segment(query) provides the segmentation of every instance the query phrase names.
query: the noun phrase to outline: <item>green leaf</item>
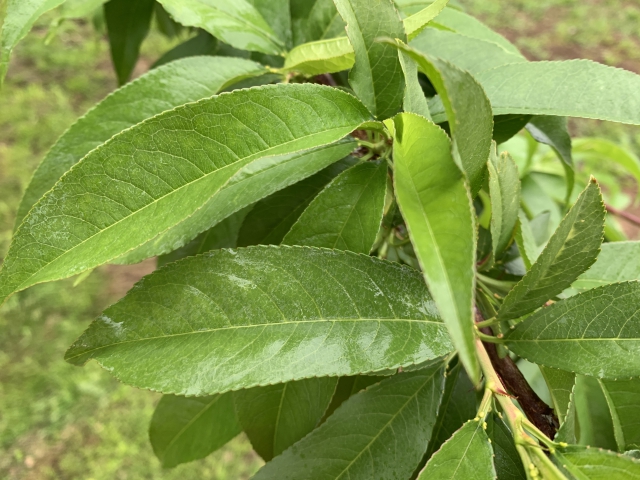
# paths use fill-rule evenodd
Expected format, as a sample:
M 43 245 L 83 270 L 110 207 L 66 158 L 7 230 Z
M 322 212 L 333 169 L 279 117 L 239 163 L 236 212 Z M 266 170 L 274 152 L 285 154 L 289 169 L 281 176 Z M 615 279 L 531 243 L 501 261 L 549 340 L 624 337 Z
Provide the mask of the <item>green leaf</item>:
M 507 152 L 497 155 L 494 144 L 491 154 L 487 163 L 489 174 L 489 187 L 491 199 L 491 233 L 493 245 L 493 253 L 495 258 L 508 247 L 511 241 L 518 217 L 520 202 L 520 183 L 518 169 L 514 161 Z
M 436 361 L 433 365 L 420 371 L 395 375 L 350 398 L 316 430 L 262 468 L 253 478 L 257 480 L 276 479 L 280 480 L 305 478 L 309 480 L 347 478 L 354 480 L 378 478 L 408 479 L 421 459 L 431 435 L 444 385 L 443 369 L 441 361 Z
M 355 64 L 349 74 L 349 83 L 358 97 L 376 117 L 383 120 L 397 113 L 401 109 L 405 85 L 402 70 L 396 49 L 389 44 L 377 42 L 377 37 L 389 37 L 406 41 L 403 24 L 391 0 L 334 0 L 337 9 L 346 24 L 347 35 L 355 53 Z
M 279 39 L 274 31 L 256 8 L 246 0 L 217 0 L 213 2 L 205 0 L 158 0 L 174 19 L 185 26 L 202 28 L 220 40 L 234 47 L 241 49 L 277 55 L 284 53 L 285 47 L 283 40 Z
M 486 431 L 491 443 L 494 454 L 493 460 L 498 480 L 526 480 L 527 478 L 519 455 L 516 449 L 512 433 L 502 419 L 495 414 L 490 414 L 487 418 L 487 427 Z
M 128 257 L 138 260 L 174 250 L 236 211 L 312 174 L 347 155 L 354 147 L 354 141 L 335 142 L 371 119 L 364 106 L 348 93 L 318 85 L 287 84 L 239 90 L 182 106 L 151 118 L 123 132 L 89 154 L 70 171 L 32 210 L 16 233 L 0 275 L 0 299 L 36 283 L 70 276 L 111 260 L 137 247 Z
M 628 241 L 624 242 L 603 243 L 601 247 L 601 251 L 595 263 L 574 282 L 571 287 L 578 290 L 582 291 L 609 284 L 626 281 L 635 280 L 640 280 L 640 242 Z
M 230 394 L 224 394 L 201 397 L 185 397 L 170 395 L 164 395 L 156 407 L 151 422 L 149 432 L 150 439 L 154 452 L 165 468 L 173 467 L 179 464 L 203 458 L 219 448 L 240 433 L 241 429 L 235 414 L 233 402 Z
M 483 421 L 471 420 L 466 423 L 452 435 L 431 458 L 418 476 L 418 480 L 458 480 L 466 480 L 471 478 L 486 479 L 492 479 L 497 477 L 493 463 L 493 452 L 489 438 L 483 427 Z
M 215 55 L 219 45 L 217 39 L 205 31 L 200 31 L 197 35 L 171 49 L 164 54 L 152 65 L 152 69 L 173 61 L 184 58 L 194 56 L 202 56 Z
M 493 139 L 499 145 L 506 142 L 518 133 L 528 124 L 532 117 L 531 115 L 500 115 L 494 117 L 494 122 Z
M 380 375 L 363 374 L 363 375 L 340 377 L 337 384 L 335 392 L 321 422 L 322 424 L 331 415 L 347 400 L 354 395 L 370 386 L 380 382 L 389 377 Z M 414 367 L 419 370 L 422 365 L 414 365 Z
M 481 87 L 470 74 L 446 62 L 433 57 L 429 57 L 409 47 L 401 45 L 395 45 L 414 60 L 418 64 L 418 68 L 425 73 L 444 102 L 454 144 L 454 157 L 466 174 L 473 194 L 478 192 L 482 184 L 487 160 L 490 154 L 493 123 L 491 107 Z
M 430 291 L 447 327 L 465 368 L 474 384 L 479 384 L 479 367 L 474 348 L 473 298 L 475 267 L 475 230 L 470 196 L 462 174 L 452 159 L 450 142 L 445 132 L 425 118 L 412 114 L 400 114 L 387 122 L 393 132 L 394 180 L 397 201 L 408 228 L 414 249 L 421 266 Z
M 612 379 L 640 375 L 640 312 L 636 309 L 640 299 L 640 282 L 629 282 L 610 285 L 591 290 L 546 307 L 528 317 L 506 336 L 507 344 L 512 351 L 534 363 L 593 376 Z
M 427 101 L 418 77 L 418 71 L 416 63 L 405 53 L 400 50 L 399 56 L 406 84 L 403 101 L 403 111 L 406 113 L 414 113 L 422 116 L 430 120 L 431 118 Z
M 565 449 L 558 450 L 555 455 L 559 464 L 564 467 L 579 480 L 636 480 L 640 479 L 640 461 L 628 456 L 615 453 L 610 451 L 586 447 L 574 446 L 570 446 Z
M 346 37 L 334 38 L 305 43 L 294 48 L 285 56 L 285 60 L 283 71 L 296 71 L 308 75 L 317 75 L 325 73 L 333 73 L 349 69 L 353 66 L 355 59 L 353 48 Z
M 579 431 L 578 413 L 577 410 L 575 393 L 577 389 L 575 384 L 570 394 L 568 407 L 565 419 L 558 429 L 554 438 L 555 442 L 561 442 L 573 444 L 577 443 Z
M 540 252 L 530 225 L 530 223 L 525 214 L 521 209 L 518 214 L 518 220 L 516 226 L 515 240 L 520 254 L 526 269 L 530 270 L 532 265 L 538 257 Z
M 450 0 L 435 0 L 433 3 L 416 13 L 408 17 L 404 21 L 404 26 L 408 39 L 411 40 L 417 36 L 428 24 L 432 20 L 437 17 L 439 13 L 443 10 L 449 1 Z
M 608 404 L 613 422 L 614 432 L 619 451 L 623 451 L 627 450 L 640 448 L 640 424 L 637 419 L 640 419 L 640 379 L 630 379 L 628 380 L 601 380 L 599 381 Z
M 605 210 L 598 185 L 592 180 L 562 221 L 530 270 L 507 295 L 498 313 L 499 320 L 506 320 L 518 318 L 536 309 L 571 285 L 579 275 L 586 271 L 595 261 L 599 253 L 604 231 Z
M 65 132 L 47 154 L 36 171 L 23 197 L 17 213 L 16 228 L 39 199 L 55 185 L 62 175 L 92 150 L 120 132 L 162 112 L 183 104 L 211 96 L 239 81 L 266 73 L 266 69 L 257 63 L 248 60 L 220 57 L 184 59 L 149 72 L 112 93 L 90 110 Z
M 6 0 L 0 6 L 0 87 L 2 86 L 8 67 L 11 53 L 13 49 L 21 39 L 25 37 L 39 17 L 46 12 L 62 4 L 66 0 Z
M 129 79 L 137 62 L 141 44 L 148 34 L 154 9 L 155 0 L 111 0 L 104 5 L 104 15 L 107 27 L 112 60 L 116 73 L 119 85 L 125 84 Z
M 635 179 L 638 184 L 640 184 L 640 159 L 631 150 L 609 140 L 601 138 L 580 138 L 575 141 L 573 147 L 574 153 L 583 157 L 592 158 L 596 159 L 601 162 L 616 163 L 626 169 Z
M 290 5 L 290 0 L 247 0 L 260 14 L 267 24 L 274 32 L 278 38 L 284 45 L 286 50 L 290 49 L 292 45 L 292 27 Z
M 387 189 L 387 165 L 385 161 L 359 163 L 337 176 L 309 205 L 283 239 L 283 244 L 294 245 L 304 245 L 352 251 L 359 253 L 369 254 L 375 242 L 382 220 Z
M 294 45 L 298 45 L 304 43 L 322 39 L 327 39 L 340 35 L 344 35 L 344 23 L 338 13 L 332 0 L 291 0 L 290 3 L 293 38 Z
M 67 352 L 67 361 L 80 365 L 93 358 L 125 383 L 170 393 L 202 395 L 317 376 L 352 375 L 419 363 L 449 353 L 452 347 L 419 272 L 407 267 L 354 253 L 304 247 L 261 247 L 233 250 L 216 250 L 199 257 L 191 257 L 167 266 L 146 277 L 122 300 L 105 311 Z
M 552 405 L 560 423 L 564 423 L 568 414 L 572 391 L 575 385 L 575 374 L 571 372 L 540 366 L 540 370 L 548 387 L 551 397 Z
M 303 180 L 277 192 L 256 203 L 246 217 L 238 235 L 238 247 L 262 244 L 267 245 L 276 245 L 280 244 L 291 227 L 311 202 L 322 189 L 338 175 L 358 162 L 354 157 L 348 157 Z
M 267 462 L 280 454 L 309 433 L 318 425 L 330 403 L 338 381 L 338 377 L 324 377 L 253 388 L 234 392 L 234 400 L 239 420 L 255 451 Z
M 576 378 L 576 385 L 574 393 L 575 397 L 576 415 L 579 426 L 579 443 L 582 445 L 589 445 L 595 447 L 606 448 L 615 450 L 617 446 L 615 438 L 612 420 L 608 405 L 599 381 L 595 378 L 587 376 L 578 375 Z

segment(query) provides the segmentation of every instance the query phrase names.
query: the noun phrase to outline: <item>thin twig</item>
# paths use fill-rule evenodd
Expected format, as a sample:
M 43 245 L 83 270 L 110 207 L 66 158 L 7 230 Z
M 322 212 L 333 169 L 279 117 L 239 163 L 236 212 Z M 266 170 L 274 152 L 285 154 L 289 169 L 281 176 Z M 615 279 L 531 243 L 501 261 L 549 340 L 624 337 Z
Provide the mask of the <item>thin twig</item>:
M 636 216 L 632 214 L 618 209 L 607 204 L 605 204 L 605 209 L 606 207 L 607 212 L 620 217 L 624 219 L 635 226 L 640 227 L 640 217 Z

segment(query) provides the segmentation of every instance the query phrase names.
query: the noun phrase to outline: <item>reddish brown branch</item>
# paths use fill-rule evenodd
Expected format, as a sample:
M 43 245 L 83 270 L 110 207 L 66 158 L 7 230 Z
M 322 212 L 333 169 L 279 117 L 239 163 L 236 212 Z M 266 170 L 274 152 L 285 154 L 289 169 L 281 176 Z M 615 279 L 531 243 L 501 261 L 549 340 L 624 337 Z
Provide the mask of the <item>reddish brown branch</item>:
M 615 208 L 609 205 L 605 204 L 606 210 L 610 213 L 624 219 L 635 226 L 640 227 L 640 218 L 632 214 Z

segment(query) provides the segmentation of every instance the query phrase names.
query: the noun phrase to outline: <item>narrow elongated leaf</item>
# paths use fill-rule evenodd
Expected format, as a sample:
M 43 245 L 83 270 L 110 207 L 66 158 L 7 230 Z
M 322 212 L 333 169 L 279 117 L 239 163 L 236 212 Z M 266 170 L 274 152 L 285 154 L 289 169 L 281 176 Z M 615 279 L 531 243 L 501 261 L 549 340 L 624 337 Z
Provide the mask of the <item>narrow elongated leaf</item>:
M 238 247 L 262 244 L 266 245 L 270 244 L 277 245 L 281 243 L 284 237 L 315 196 L 330 182 L 338 175 L 348 168 L 356 164 L 357 160 L 353 157 L 348 157 L 333 164 L 310 177 L 277 192 L 256 203 L 246 217 L 238 234 Z
M 491 201 L 491 231 L 494 259 L 500 253 L 505 250 L 511 241 L 518 217 L 520 202 L 520 183 L 518 169 L 515 163 L 509 154 L 505 152 L 499 155 L 493 152 L 487 164 L 489 173 L 489 186 Z
M 404 26 L 408 39 L 411 40 L 417 36 L 428 24 L 432 20 L 445 8 L 449 0 L 435 0 L 433 3 L 416 13 L 408 17 L 404 21 Z
M 378 162 L 366 162 L 355 165 L 338 176 L 313 200 L 283 239 L 283 244 L 294 245 L 304 245 L 352 251 L 359 253 L 369 254 L 376 239 L 383 217 L 387 186 L 387 164 L 383 161 Z
M 104 15 L 108 33 L 112 61 L 116 72 L 119 86 L 125 84 L 129 79 L 137 62 L 141 44 L 149 31 L 155 0 L 111 0 L 104 5 Z
M 446 324 L 454 344 L 473 383 L 479 383 L 479 368 L 474 348 L 473 299 L 475 263 L 475 231 L 470 196 L 461 172 L 453 160 L 449 140 L 445 132 L 425 118 L 412 114 L 400 114 L 388 122 L 394 133 L 394 178 L 397 201 L 407 225 L 415 252 L 421 266 L 430 291 Z
M 379 37 L 388 37 L 406 41 L 406 36 L 401 19 L 391 0 L 334 0 L 337 9 L 346 24 L 346 31 L 355 53 L 355 64 L 349 74 L 349 82 L 355 93 L 375 116 L 381 119 L 385 119 L 397 113 L 401 108 L 404 91 L 404 78 L 397 52 L 393 46 L 375 41 Z
M 234 401 L 239 420 L 255 451 L 267 462 L 278 455 L 309 433 L 318 425 L 330 403 L 338 381 L 338 377 L 314 378 L 243 390 L 234 392 Z
M 570 446 L 556 453 L 558 463 L 564 467 L 580 480 L 636 480 L 640 479 L 640 461 L 628 456 L 601 449 L 575 446 Z
M 394 44 L 414 60 L 418 64 L 418 68 L 425 73 L 442 99 L 444 103 L 454 144 L 454 158 L 466 173 L 473 194 L 477 193 L 481 187 L 491 146 L 491 135 L 493 127 L 493 119 L 490 105 L 481 87 L 470 74 L 446 62 L 433 57 L 429 57 L 405 45 Z
M 403 111 L 407 113 L 414 113 L 431 120 L 431 116 L 429 110 L 428 103 L 419 81 L 417 65 L 405 52 L 399 52 L 400 60 L 406 83 L 403 102 Z
M 578 443 L 579 426 L 575 392 L 576 392 L 577 388 L 575 384 L 569 398 L 569 402 L 567 412 L 564 421 L 558 429 L 554 438 L 555 442 L 562 442 L 572 444 Z
M 572 288 L 583 291 L 600 286 L 625 281 L 636 280 L 640 280 L 640 242 L 629 241 L 625 242 L 620 242 L 604 243 L 601 247 L 601 251 L 595 263 L 572 284 Z
M 333 73 L 349 69 L 353 66 L 355 59 L 353 49 L 347 37 L 340 37 L 330 39 L 314 41 L 297 46 L 286 55 L 283 69 L 286 71 L 297 71 L 309 75 L 316 75 L 324 73 Z
M 551 397 L 552 405 L 560 423 L 564 423 L 568 414 L 572 391 L 575 385 L 575 381 L 576 377 L 574 373 L 556 369 L 540 366 L 540 370 L 548 387 Z
M 62 4 L 65 0 L 6 0 L 0 7 L 0 86 L 2 86 L 7 70 L 11 53 L 13 49 L 16 45 L 31 29 L 36 20 L 44 13 Z
M 529 221 L 524 213 L 521 209 L 518 214 L 518 221 L 517 221 L 515 238 L 518 248 L 526 269 L 529 270 L 538 257 L 540 252 Z
M 640 282 L 629 282 L 600 287 L 564 300 L 538 311 L 526 319 L 507 335 L 507 344 L 512 351 L 534 363 L 588 375 L 611 379 L 636 376 L 640 375 L 640 313 L 637 308 L 640 297 Z
M 142 245 L 135 253 L 138 259 L 174 250 L 234 212 L 318 171 L 348 154 L 355 143 L 349 141 L 332 144 L 371 118 L 364 106 L 349 94 L 329 87 L 291 84 L 240 90 L 183 106 L 156 116 L 127 130 L 92 152 L 79 163 L 32 210 L 16 233 L 0 275 L 0 298 L 39 282 L 70 276 L 106 262 Z
M 610 412 L 607 402 L 598 379 L 589 376 L 577 375 L 576 380 L 576 387 L 574 392 L 576 408 L 576 415 L 579 426 L 579 444 L 614 450 L 617 448 L 614 432 L 613 424 Z
M 333 0 L 291 0 L 290 4 L 293 35 L 293 43 L 296 45 L 317 40 L 331 38 L 341 34 L 344 35 L 344 23 L 338 13 Z
M 225 394 L 201 397 L 185 397 L 170 395 L 164 395 L 157 406 L 152 418 L 149 433 L 151 444 L 155 453 L 165 468 L 173 467 L 179 464 L 203 458 L 219 448 L 241 432 L 241 428 L 236 417 L 231 394 Z
M 80 365 L 93 358 L 123 381 L 136 386 L 174 393 L 202 395 L 317 376 L 351 375 L 418 363 L 448 353 L 452 347 L 419 272 L 400 265 L 353 253 L 303 247 L 252 247 L 236 251 L 218 250 L 169 265 L 148 276 L 121 301 L 105 311 L 67 352 L 66 360 Z
M 605 211 L 598 185 L 592 180 L 563 220 L 530 270 L 507 295 L 497 316 L 502 320 L 515 319 L 536 309 L 571 285 L 576 278 L 590 267 L 595 261 L 598 255 L 604 232 Z
M 613 421 L 614 434 L 618 445 L 618 451 L 622 451 L 640 448 L 640 379 L 632 379 L 628 380 L 599 380 L 609 407 Z
M 35 204 L 62 176 L 66 172 L 89 152 L 116 134 L 153 116 L 177 106 L 211 96 L 239 81 L 266 73 L 266 68 L 250 60 L 219 57 L 198 57 L 178 61 L 148 73 L 112 93 L 83 116 L 62 135 L 43 160 L 34 175 L 23 197 L 17 213 L 16 228 Z
M 493 460 L 498 480 L 526 480 L 527 478 L 519 455 L 516 449 L 512 433 L 502 419 L 495 414 L 490 414 L 487 418 L 487 427 L 486 431 L 491 443 L 494 454 Z
M 183 25 L 201 28 L 228 44 L 240 49 L 278 55 L 284 52 L 285 46 L 257 9 L 246 0 L 177 0 L 158 0 L 174 19 Z
M 352 397 L 347 401 L 315 431 L 261 469 L 254 478 L 258 480 L 275 479 L 280 480 L 305 478 L 310 480 L 348 478 L 355 480 L 376 478 L 395 479 L 408 479 L 421 459 L 431 435 L 444 385 L 443 369 L 440 361 L 431 366 L 417 372 L 398 374 Z
M 497 477 L 493 463 L 493 451 L 488 437 L 483 427 L 483 421 L 470 420 L 458 430 L 453 435 L 431 458 L 420 474 L 417 480 L 466 480 L 472 478 L 492 479 Z

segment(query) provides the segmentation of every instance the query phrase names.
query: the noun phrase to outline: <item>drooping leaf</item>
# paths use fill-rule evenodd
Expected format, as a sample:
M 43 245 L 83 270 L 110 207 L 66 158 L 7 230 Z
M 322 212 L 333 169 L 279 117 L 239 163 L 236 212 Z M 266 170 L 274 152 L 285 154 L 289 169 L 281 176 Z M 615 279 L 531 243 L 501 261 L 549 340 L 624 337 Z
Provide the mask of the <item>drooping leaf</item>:
M 39 17 L 46 12 L 62 4 L 66 0 L 6 0 L 3 5 L 0 5 L 0 86 L 2 86 L 8 67 L 10 56 L 13 49 L 20 40 L 25 37 Z
M 246 0 L 218 0 L 214 2 L 207 0 L 159 0 L 165 9 L 182 25 L 201 28 L 205 30 L 217 38 L 236 48 L 276 55 L 284 53 L 285 44 L 276 34 L 256 8 Z
M 353 49 L 347 37 L 334 38 L 305 43 L 294 48 L 285 56 L 284 71 L 295 71 L 309 75 L 316 75 L 324 73 L 333 73 L 349 69 L 353 66 L 355 59 Z
M 574 392 L 576 408 L 576 415 L 579 426 L 578 444 L 614 450 L 618 447 L 615 438 L 612 419 L 607 402 L 598 379 L 589 376 L 577 375 L 576 380 L 576 387 Z
M 348 154 L 356 142 L 346 141 L 334 143 L 370 119 L 365 107 L 348 93 L 318 85 L 289 84 L 239 90 L 182 106 L 149 119 L 118 135 L 85 157 L 32 210 L 16 233 L 0 274 L 0 299 L 36 283 L 70 276 L 118 257 L 133 249 L 128 258 L 138 260 L 174 250 L 233 213 L 324 168 Z
M 491 443 L 494 454 L 493 460 L 498 480 L 526 480 L 527 478 L 519 455 L 516 449 L 512 433 L 502 419 L 495 414 L 490 414 L 487 418 L 487 427 L 486 431 Z
M 552 405 L 560 423 L 564 423 L 568 413 L 572 391 L 575 385 L 575 374 L 571 372 L 540 366 L 540 370 L 548 387 L 551 397 Z
M 640 479 L 640 461 L 628 456 L 605 450 L 593 448 L 576 446 L 570 446 L 556 453 L 556 457 L 559 464 L 580 480 L 636 480 Z
M 249 60 L 219 57 L 205 58 L 199 57 L 179 61 L 147 73 L 134 81 L 115 91 L 83 116 L 61 136 L 45 157 L 36 171 L 23 197 L 17 213 L 16 229 L 29 211 L 44 194 L 49 191 L 62 176 L 66 172 L 92 150 L 120 132 L 162 112 L 183 104 L 211 96 L 239 81 L 266 73 L 266 68 Z
M 171 49 L 164 54 L 153 64 L 151 68 L 156 68 L 167 63 L 180 59 L 195 56 L 200 56 L 215 55 L 218 49 L 218 43 L 217 39 L 205 31 L 200 31 L 197 35 Z
M 407 267 L 354 253 L 304 247 L 267 247 L 261 246 L 232 251 L 218 250 L 169 265 L 144 278 L 125 298 L 105 311 L 67 352 L 66 360 L 79 365 L 93 358 L 127 384 L 171 393 L 202 395 L 317 376 L 352 375 L 419 363 L 451 351 L 451 344 L 419 272 Z
M 600 380 L 599 382 L 608 404 L 613 422 L 614 433 L 618 447 L 618 451 L 622 451 L 640 448 L 640 378 L 625 380 Z
M 482 421 L 472 420 L 467 422 L 451 436 L 430 459 L 418 477 L 418 480 L 466 480 L 472 478 L 492 479 L 496 477 L 496 473 L 493 463 L 493 451 Z
M 573 146 L 574 152 L 578 155 L 595 158 L 599 161 L 604 161 L 616 163 L 626 169 L 635 179 L 638 184 L 640 184 L 640 159 L 629 149 L 625 148 L 619 144 L 603 138 L 581 138 L 576 140 Z
M 292 245 L 304 245 L 344 250 L 367 254 L 371 251 L 382 222 L 387 186 L 387 165 L 385 161 L 359 163 L 339 175 L 316 197 L 312 201 L 283 239 L 283 244 Z
M 640 280 L 640 242 L 628 241 L 624 242 L 615 242 L 602 244 L 600 253 L 595 263 L 586 271 L 572 284 L 572 288 L 582 291 L 600 286 L 619 282 L 635 280 Z
M 579 275 L 586 271 L 596 260 L 603 239 L 605 212 L 599 188 L 595 181 L 591 181 L 556 230 L 542 252 L 529 271 L 507 295 L 498 313 L 498 318 L 505 320 L 518 318 L 536 309 L 571 285 Z
M 473 301 L 475 262 L 475 232 L 470 195 L 461 172 L 452 158 L 450 142 L 444 131 L 423 117 L 404 113 L 387 122 L 393 130 L 394 140 L 394 178 L 396 197 L 409 232 L 415 252 L 421 266 L 430 291 L 447 327 L 464 366 L 474 384 L 479 383 L 479 369 L 474 347 L 475 332 L 472 307 Z
M 491 232 L 494 258 L 497 258 L 498 254 L 505 250 L 511 241 L 518 217 L 520 205 L 520 182 L 517 166 L 509 154 L 504 152 L 498 156 L 494 149 L 495 145 L 487 163 L 489 174 L 489 187 L 491 199 Z
M 407 41 L 402 22 L 391 0 L 334 0 L 337 9 L 346 24 L 347 35 L 355 53 L 355 64 L 349 74 L 349 83 L 358 97 L 376 117 L 383 120 L 397 113 L 401 108 L 404 91 L 404 77 L 396 49 L 389 44 L 377 42 L 377 37 L 388 37 Z
M 338 381 L 338 377 L 326 377 L 322 378 L 314 378 L 242 390 L 234 392 L 234 401 L 239 420 L 255 451 L 267 462 L 280 454 L 309 433 L 318 425 L 330 403 Z
M 173 467 L 179 464 L 203 458 L 219 448 L 241 432 L 241 428 L 236 417 L 231 394 L 223 394 L 203 397 L 185 397 L 170 395 L 164 395 L 156 407 L 150 424 L 149 435 L 154 452 L 165 468 Z
M 512 351 L 534 363 L 582 374 L 612 379 L 623 377 L 640 376 L 640 312 L 636 309 L 640 298 L 640 282 L 628 282 L 596 288 L 546 307 L 528 317 L 506 336 L 507 344 Z
M 309 204 L 324 187 L 338 175 L 358 161 L 353 157 L 348 157 L 333 164 L 308 178 L 275 193 L 256 203 L 246 217 L 238 234 L 237 246 L 246 246 L 262 244 L 269 244 L 278 245 Z
M 404 25 L 408 40 L 411 40 L 417 36 L 428 24 L 432 20 L 437 17 L 440 12 L 445 8 L 449 0 L 435 0 L 435 1 L 423 9 L 408 17 L 404 21 Z
M 141 44 L 149 32 L 155 1 L 151 0 L 111 0 L 104 5 L 104 14 L 108 33 L 112 60 L 116 73 L 119 85 L 125 84 L 129 79 L 137 62 Z
M 427 101 L 418 77 L 418 71 L 416 63 L 404 52 L 399 52 L 400 60 L 406 84 L 403 101 L 403 111 L 406 113 L 414 113 L 422 116 L 430 120 L 431 118 Z
M 280 480 L 305 478 L 311 480 L 331 478 L 349 478 L 355 480 L 377 478 L 408 478 L 421 459 L 431 435 L 442 393 L 444 382 L 442 363 L 437 361 L 433 365 L 420 371 L 395 375 L 350 398 L 316 430 L 262 468 L 255 476 L 256 480 L 276 479 Z
M 405 45 L 394 44 L 414 60 L 418 64 L 418 68 L 425 73 L 442 99 L 444 103 L 454 144 L 454 158 L 458 162 L 465 172 L 473 194 L 477 193 L 482 183 L 491 146 L 491 134 L 493 126 L 493 121 L 490 104 L 481 87 L 470 74 L 446 62 L 433 57 L 429 57 Z

